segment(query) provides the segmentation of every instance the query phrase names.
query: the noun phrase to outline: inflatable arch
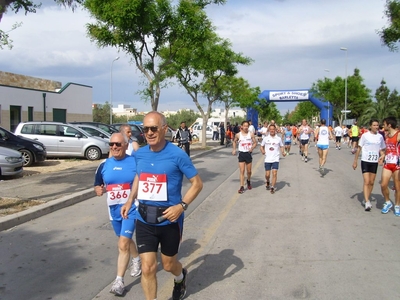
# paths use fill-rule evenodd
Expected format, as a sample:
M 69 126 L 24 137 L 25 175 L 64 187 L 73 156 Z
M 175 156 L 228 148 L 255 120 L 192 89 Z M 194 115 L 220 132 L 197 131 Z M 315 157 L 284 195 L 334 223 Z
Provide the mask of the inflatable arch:
M 288 102 L 311 101 L 320 111 L 320 119 L 326 119 L 328 125 L 332 125 L 332 116 L 333 108 L 330 102 L 325 102 L 317 98 L 313 97 L 313 93 L 308 89 L 304 89 L 300 90 L 264 90 L 259 96 L 260 99 L 264 99 L 268 102 Z M 247 119 L 252 121 L 253 124 L 256 128 L 258 125 L 258 112 L 253 108 L 249 108 L 247 114 Z

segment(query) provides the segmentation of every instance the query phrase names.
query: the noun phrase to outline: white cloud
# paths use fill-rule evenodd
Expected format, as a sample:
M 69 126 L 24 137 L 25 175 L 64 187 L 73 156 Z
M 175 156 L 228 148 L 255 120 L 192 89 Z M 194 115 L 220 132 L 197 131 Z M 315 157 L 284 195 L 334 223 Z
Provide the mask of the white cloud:
M 340 47 L 348 47 L 347 73 L 351 74 L 356 67 L 360 69 L 366 85 L 374 92 L 384 77 L 390 89 L 399 88 L 398 77 L 400 66 L 399 53 L 392 53 L 380 45 L 379 37 L 376 33 L 386 22 L 383 16 L 384 0 L 326 0 L 322 1 L 306 0 L 267 1 L 255 0 L 229 0 L 225 6 L 210 6 L 208 12 L 215 24 L 218 33 L 231 41 L 234 50 L 254 59 L 252 66 L 240 67 L 240 75 L 247 79 L 252 86 L 258 86 L 262 89 L 290 89 L 309 88 L 318 78 L 344 76 L 345 70 L 345 52 L 339 50 Z M 93 86 L 94 102 L 102 103 L 110 99 L 110 83 L 111 63 L 118 54 L 121 58 L 113 64 L 113 103 L 125 103 L 142 110 L 150 110 L 150 105 L 144 103 L 136 93 L 141 88 L 141 75 L 126 55 L 113 48 L 100 49 L 88 38 L 85 25 L 91 21 L 87 12 L 79 10 L 74 13 L 67 9 L 47 5 L 35 14 L 5 14 L 0 25 L 4 31 L 16 22 L 23 22 L 22 27 L 12 32 L 15 48 L 1 51 L 0 70 L 61 81 L 65 84 L 70 81 Z M 190 97 L 176 85 L 162 91 L 159 109 L 195 108 Z M 294 107 L 296 103 L 278 103 L 278 107 L 282 112 Z

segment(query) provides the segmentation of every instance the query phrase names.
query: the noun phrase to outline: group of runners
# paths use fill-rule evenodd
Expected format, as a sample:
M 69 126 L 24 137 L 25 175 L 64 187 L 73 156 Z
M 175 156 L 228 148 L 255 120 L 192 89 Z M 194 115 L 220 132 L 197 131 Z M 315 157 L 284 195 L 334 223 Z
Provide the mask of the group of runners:
M 321 175 L 325 175 L 325 165 L 331 140 L 335 140 L 335 149 L 340 151 L 342 145 L 347 144 L 354 156 L 353 169 L 357 168 L 359 157 L 361 153 L 361 169 L 363 176 L 363 192 L 364 198 L 363 205 L 366 211 L 370 211 L 372 207 L 370 198 L 379 164 L 383 164 L 381 183 L 381 189 L 385 202 L 381 211 L 385 215 L 394 207 L 394 215 L 400 216 L 400 190 L 400 131 L 395 117 L 389 117 L 384 119 L 380 127 L 379 121 L 374 119 L 370 121 L 369 128 L 359 128 L 356 121 L 350 128 L 338 125 L 334 128 L 326 125 L 326 120 L 322 119 L 319 125 L 314 129 L 309 126 L 306 120 L 302 120 L 301 126 L 289 125 L 278 127 L 273 120 L 269 122 L 264 122 L 263 126 L 259 126 L 258 134 L 252 128 L 251 121 L 242 122 L 241 131 L 234 136 L 232 154 L 238 156 L 240 175 L 240 186 L 238 193 L 244 193 L 246 184 L 248 191 L 252 189 L 251 181 L 252 171 L 252 154 L 258 143 L 261 152 L 265 157 L 264 161 L 266 188 L 273 194 L 276 190 L 277 173 L 279 168 L 279 161 L 280 155 L 284 156 L 288 155 L 292 144 L 298 144 L 300 157 L 307 164 L 310 141 L 313 136 L 319 159 L 319 170 Z M 390 179 L 394 181 L 395 198 L 394 205 L 390 199 L 389 186 Z M 276 134 L 280 133 L 281 137 Z

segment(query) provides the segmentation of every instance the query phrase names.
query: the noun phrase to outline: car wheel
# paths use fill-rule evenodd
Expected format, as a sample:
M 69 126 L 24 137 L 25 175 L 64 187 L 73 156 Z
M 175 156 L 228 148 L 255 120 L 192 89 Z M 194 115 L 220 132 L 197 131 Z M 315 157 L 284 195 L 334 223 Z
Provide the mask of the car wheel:
M 193 135 L 192 136 L 193 141 L 194 140 L 198 140 L 198 136 L 195 134 Z
M 101 153 L 100 149 L 96 147 L 90 147 L 86 150 L 86 154 L 85 157 L 89 160 L 96 160 L 100 159 L 102 154 Z
M 33 155 L 30 151 L 23 149 L 18 151 L 22 154 L 22 155 L 24 163 L 23 164 L 24 167 L 28 167 L 32 165 L 34 161 L 34 159 Z

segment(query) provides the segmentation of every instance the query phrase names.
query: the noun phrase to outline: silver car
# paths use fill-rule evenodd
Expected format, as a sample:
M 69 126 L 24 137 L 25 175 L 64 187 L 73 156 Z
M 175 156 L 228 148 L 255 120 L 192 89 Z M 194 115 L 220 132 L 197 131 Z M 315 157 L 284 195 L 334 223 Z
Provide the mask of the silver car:
M 23 172 L 23 165 L 24 161 L 22 157 L 22 154 L 18 151 L 3 147 L 0 147 L 0 177 L 3 176 L 12 176 L 17 175 Z
M 109 144 L 101 138 L 93 136 L 82 129 L 71 124 L 56 122 L 34 122 L 19 123 L 15 131 L 15 134 L 39 141 L 45 145 L 47 152 L 47 157 L 85 157 L 89 160 L 96 160 L 101 159 L 103 155 L 108 155 L 109 151 Z
M 106 142 L 108 143 L 110 140 L 111 134 L 101 129 L 101 128 L 90 125 L 84 124 L 75 124 L 73 125 L 82 129 L 91 135 L 97 137 L 101 138 Z

